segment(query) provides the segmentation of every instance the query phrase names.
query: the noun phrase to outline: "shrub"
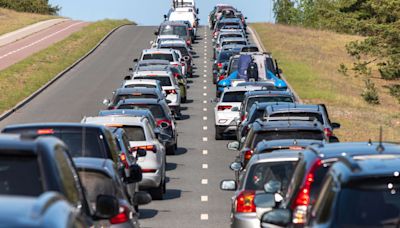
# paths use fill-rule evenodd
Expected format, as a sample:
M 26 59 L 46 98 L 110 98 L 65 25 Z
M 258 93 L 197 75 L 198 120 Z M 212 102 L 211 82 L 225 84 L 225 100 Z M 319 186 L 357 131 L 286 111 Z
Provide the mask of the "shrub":
M 56 15 L 60 9 L 60 7 L 58 6 L 53 6 L 47 2 L 49 1 L 47 0 L 0 0 L 0 7 L 10 9 L 21 12 L 26 12 L 42 14 Z
M 378 92 L 374 83 L 369 79 L 369 78 L 365 80 L 365 88 L 361 95 L 366 102 L 370 104 L 375 104 L 375 105 L 380 103 L 379 99 Z

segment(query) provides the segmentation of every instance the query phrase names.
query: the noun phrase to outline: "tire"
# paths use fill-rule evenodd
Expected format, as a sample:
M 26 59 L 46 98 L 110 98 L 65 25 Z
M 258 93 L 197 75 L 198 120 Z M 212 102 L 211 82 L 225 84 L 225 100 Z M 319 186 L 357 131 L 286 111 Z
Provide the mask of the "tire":
M 182 96 L 181 101 L 182 103 L 186 103 L 187 101 L 187 96 L 183 97 Z
M 215 140 L 223 140 L 223 136 L 219 131 L 217 127 L 215 127 Z
M 150 189 L 149 192 L 152 198 L 152 200 L 162 200 L 163 198 L 163 196 L 166 190 L 164 189 L 165 185 L 165 181 L 164 180 L 161 184 L 160 182 L 160 186 L 156 188 Z
M 175 145 L 169 146 L 166 148 L 166 154 L 169 155 L 175 155 L 176 149 L 176 143 Z

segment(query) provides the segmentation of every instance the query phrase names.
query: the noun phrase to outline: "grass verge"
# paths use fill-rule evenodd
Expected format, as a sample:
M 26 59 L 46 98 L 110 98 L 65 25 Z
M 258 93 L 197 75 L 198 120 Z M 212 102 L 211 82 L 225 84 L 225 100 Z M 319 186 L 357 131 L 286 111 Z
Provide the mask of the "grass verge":
M 12 10 L 1 8 L 0 9 L 0 35 L 17 30 L 18 29 L 22 28 L 35 23 L 46 20 L 58 18 L 55 16 L 29 13 L 25 13 L 17 12 Z
M 351 76 L 346 76 L 338 72 L 341 63 L 351 67 L 353 61 L 346 52 L 345 46 L 348 42 L 363 38 L 324 31 L 320 31 L 288 26 L 265 23 L 256 23 L 251 25 L 259 35 L 264 45 L 278 60 L 286 78 L 305 103 L 325 103 L 328 107 L 332 121 L 342 123 L 342 128 L 335 131 L 342 141 L 364 141 L 370 139 L 377 140 L 380 125 L 384 127 L 384 141 L 400 141 L 400 104 L 389 93 L 387 87 L 391 82 L 379 79 L 378 73 L 374 71 L 373 80 L 378 89 L 381 103 L 380 105 L 368 105 L 360 95 L 363 91 L 364 85 L 362 78 Z
M 108 33 L 113 29 L 124 24 L 131 23 L 127 20 L 105 20 L 93 23 L 63 40 L 51 46 L 0 72 L 0 114 L 11 108 L 34 92 L 66 68 L 83 56 L 89 51 Z

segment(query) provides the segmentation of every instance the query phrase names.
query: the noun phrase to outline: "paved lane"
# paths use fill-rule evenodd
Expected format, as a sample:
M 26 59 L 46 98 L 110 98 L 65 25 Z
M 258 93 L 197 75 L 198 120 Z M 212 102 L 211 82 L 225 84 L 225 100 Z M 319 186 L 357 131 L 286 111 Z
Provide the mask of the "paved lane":
M 194 60 L 196 67 L 195 78 L 191 79 L 188 97 L 188 103 L 183 105 L 184 120 L 178 121 L 179 140 L 178 138 L 179 149 L 177 155 L 167 157 L 168 165 L 167 174 L 168 178 L 166 199 L 162 201 L 155 201 L 141 208 L 141 223 L 143 227 L 229 227 L 229 221 L 230 193 L 219 191 L 219 184 L 220 180 L 233 177 L 233 173 L 227 168 L 237 153 L 226 150 L 226 141 L 214 141 L 214 116 L 213 111 L 214 105 L 209 101 L 215 96 L 215 88 L 212 84 L 212 52 L 210 32 L 208 28 L 202 27 L 199 32 L 200 38 L 193 47 L 197 53 Z M 142 49 L 149 47 L 149 41 L 154 38 L 153 33 L 155 27 L 144 27 L 128 26 L 118 31 L 113 35 L 93 54 L 23 108 L 0 123 L 0 128 L 13 123 L 22 123 L 50 121 L 80 121 L 83 116 L 97 115 L 98 110 L 103 109 L 102 98 L 111 96 L 111 92 L 119 86 L 134 58 L 138 57 Z

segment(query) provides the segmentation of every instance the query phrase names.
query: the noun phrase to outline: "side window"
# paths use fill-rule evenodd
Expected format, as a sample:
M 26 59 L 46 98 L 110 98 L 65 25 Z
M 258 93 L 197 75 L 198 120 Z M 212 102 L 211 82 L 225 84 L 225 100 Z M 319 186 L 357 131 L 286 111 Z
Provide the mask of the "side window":
M 333 177 L 329 175 L 326 179 L 318 198 L 312 213 L 312 215 L 316 217 L 316 220 L 319 224 L 328 222 L 331 214 L 331 210 L 333 205 L 336 194 Z
M 60 180 L 62 184 L 64 189 L 64 193 L 69 202 L 75 206 L 76 207 L 80 207 L 81 205 L 81 201 L 79 185 L 78 177 L 72 164 L 72 163 L 66 153 L 67 153 L 65 149 L 60 146 L 56 148 L 57 153 L 56 151 L 55 155 L 56 163 L 60 176 Z
M 118 155 L 119 153 L 117 144 L 114 137 L 112 135 L 109 131 L 105 131 L 105 137 L 108 144 L 109 150 L 109 154 L 110 152 L 114 162 L 118 160 Z
M 145 121 L 146 124 L 145 125 L 146 130 L 149 134 L 149 135 L 152 139 L 156 139 L 156 136 L 148 121 Z

